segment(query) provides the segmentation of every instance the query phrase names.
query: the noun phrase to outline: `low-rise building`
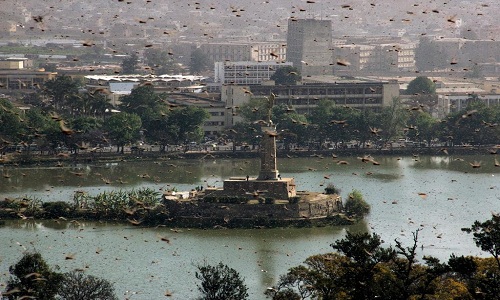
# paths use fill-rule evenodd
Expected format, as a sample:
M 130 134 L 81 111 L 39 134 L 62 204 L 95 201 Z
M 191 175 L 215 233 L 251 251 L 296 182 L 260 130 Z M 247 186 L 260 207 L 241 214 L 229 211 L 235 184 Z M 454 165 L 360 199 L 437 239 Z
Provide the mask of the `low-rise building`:
M 302 114 L 309 114 L 318 104 L 321 100 L 326 99 L 335 102 L 335 104 L 364 109 L 379 110 L 383 107 L 391 105 L 393 99 L 399 96 L 399 84 L 395 81 L 378 81 L 360 78 L 352 78 L 348 79 L 331 76 L 311 76 L 303 80 L 302 84 L 298 85 L 251 85 L 247 86 L 229 85 L 222 86 L 221 99 L 229 108 L 237 108 L 246 103 L 252 98 L 260 98 L 268 96 L 272 93 L 276 96 L 275 100 L 275 104 L 284 104 L 295 109 L 296 112 Z M 226 126 L 231 127 L 242 119 L 236 114 L 226 114 Z
M 0 59 L 0 92 L 18 91 L 29 92 L 40 88 L 47 81 L 53 79 L 58 75 L 54 72 L 47 72 L 41 68 L 40 70 L 32 69 L 32 62 L 28 58 L 20 57 L 9 57 Z

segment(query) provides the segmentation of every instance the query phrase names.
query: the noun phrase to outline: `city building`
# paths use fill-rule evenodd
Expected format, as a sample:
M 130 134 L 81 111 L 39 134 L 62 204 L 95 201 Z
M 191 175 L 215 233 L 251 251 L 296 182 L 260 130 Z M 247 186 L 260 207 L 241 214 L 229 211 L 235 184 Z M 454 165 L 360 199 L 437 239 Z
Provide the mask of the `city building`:
M 32 69 L 32 61 L 23 57 L 9 57 L 0 59 L 0 92 L 18 91 L 29 92 L 40 88 L 47 81 L 55 78 L 58 73 L 52 72 L 47 72 L 42 69 L 38 70 Z
M 200 92 L 205 90 L 205 82 L 206 78 L 202 76 L 198 76 L 190 75 L 186 76 L 182 75 L 89 75 L 84 76 L 85 84 L 85 89 L 91 92 L 97 90 L 104 91 L 109 102 L 116 107 L 121 103 L 120 98 L 125 95 L 129 95 L 133 89 L 141 85 L 149 85 L 153 86 L 156 93 Z
M 275 73 L 276 69 L 283 66 L 291 66 L 292 62 L 266 61 L 261 62 L 251 61 L 242 61 L 238 62 L 224 61 L 224 62 L 215 62 L 215 77 L 214 81 L 223 84 L 250 85 L 257 85 L 269 80 L 271 76 Z
M 230 85 L 222 85 L 221 100 L 228 108 L 232 108 L 232 112 L 252 98 L 262 98 L 274 94 L 276 105 L 283 104 L 294 108 L 297 113 L 304 114 L 308 114 L 318 105 L 319 101 L 324 99 L 334 101 L 337 105 L 341 105 L 363 109 L 379 110 L 383 107 L 391 105 L 393 99 L 399 96 L 399 84 L 395 81 L 388 81 L 372 80 L 360 78 L 344 79 L 339 77 L 329 76 L 312 76 L 303 80 L 301 85 L 282 86 L 280 85 L 250 85 L 246 86 Z M 241 117 L 236 114 L 226 113 L 225 127 L 231 127 L 236 123 L 241 121 Z
M 404 72 L 410 72 L 415 71 L 416 67 L 415 62 L 415 43 L 401 43 L 375 44 L 347 44 L 337 45 L 333 47 L 334 61 L 345 62 L 336 65 L 335 72 L 336 75 L 351 75 L 372 74 Z
M 286 58 L 287 47 L 285 41 L 270 41 L 272 42 L 232 43 L 209 43 L 201 44 L 199 48 L 212 62 L 236 61 L 254 61 L 258 62 L 271 61 L 285 62 Z
M 288 20 L 287 47 L 287 61 L 292 62 L 294 67 L 298 69 L 303 77 L 318 75 L 333 75 L 333 57 L 331 48 L 332 46 L 332 25 L 331 20 L 301 19 L 292 18 Z
M 285 62 L 286 60 L 287 46 L 286 41 L 278 41 L 274 42 L 263 42 L 253 43 L 251 46 L 252 53 L 251 58 L 254 61 L 261 62 L 274 61 L 281 62 Z
M 212 62 L 222 61 L 248 61 L 252 60 L 252 48 L 251 44 L 247 43 L 207 43 L 200 45 L 200 49 Z

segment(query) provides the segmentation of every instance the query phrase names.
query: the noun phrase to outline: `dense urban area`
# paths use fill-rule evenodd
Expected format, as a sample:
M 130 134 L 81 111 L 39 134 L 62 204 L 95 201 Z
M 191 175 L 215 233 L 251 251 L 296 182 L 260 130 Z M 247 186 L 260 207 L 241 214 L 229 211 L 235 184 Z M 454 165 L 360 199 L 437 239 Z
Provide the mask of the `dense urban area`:
M 91 162 L 102 159 L 149 158 L 170 155 L 180 159 L 191 153 L 203 158 L 223 152 L 226 156 L 259 153 L 263 135 L 273 136 L 279 157 L 299 155 L 326 155 L 335 158 L 338 153 L 351 153 L 364 162 L 379 164 L 371 155 L 424 153 L 444 156 L 457 151 L 494 154 L 494 166 L 500 167 L 496 155 L 500 145 L 500 26 L 496 13 L 500 8 L 496 1 L 375 1 L 355 0 L 341 4 L 335 1 L 184 1 L 124 0 L 56 1 L 0 0 L 0 164 L 3 181 L 12 177 L 8 168 L 44 162 L 60 167 L 82 157 Z M 345 238 L 331 243 L 332 253 L 312 255 L 302 265 L 294 267 L 259 295 L 273 299 L 500 299 L 500 215 L 492 213 L 492 217 L 463 229 L 489 257 L 451 256 L 446 263 L 425 255 L 417 264 L 420 228 L 412 232 L 413 242 L 406 246 L 396 239 L 390 247 L 375 233 L 347 233 Z M 79 270 L 64 273 L 49 265 L 38 251 L 26 251 L 21 259 L 9 268 L 10 279 L 0 285 L 0 299 L 117 299 L 112 283 Z M 196 263 L 199 299 L 248 299 L 249 292 L 241 275 L 223 262 L 217 265 Z M 164 213 L 155 191 L 149 203 L 136 194 L 129 203 L 140 201 L 143 221 L 153 212 Z M 48 217 L 63 221 L 71 217 L 69 203 L 44 206 Z M 0 209 L 13 209 L 22 220 L 30 199 L 13 204 L 1 198 Z M 363 199 L 355 190 L 348 197 L 359 198 L 363 216 L 370 211 Z M 126 219 L 131 216 L 121 207 L 116 212 Z M 480 169 L 481 162 L 473 161 L 469 166 Z M 166 286 L 165 297 L 176 297 Z M 169 245 L 169 238 L 159 239 Z

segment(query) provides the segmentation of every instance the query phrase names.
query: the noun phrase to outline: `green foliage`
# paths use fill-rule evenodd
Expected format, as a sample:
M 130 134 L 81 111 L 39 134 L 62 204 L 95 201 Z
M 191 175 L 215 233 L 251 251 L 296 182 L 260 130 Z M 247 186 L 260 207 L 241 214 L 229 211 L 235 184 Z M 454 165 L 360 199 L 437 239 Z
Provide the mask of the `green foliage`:
M 328 183 L 326 188 L 325 189 L 325 193 L 328 194 L 335 194 L 339 195 L 341 191 L 339 188 L 335 187 L 336 186 L 332 183 Z
M 369 204 L 365 201 L 362 195 L 359 191 L 355 190 L 353 190 L 348 196 L 348 197 L 344 206 L 345 211 L 348 216 L 354 216 L 358 218 L 362 218 L 370 212 L 370 208 Z
M 466 108 L 460 111 L 451 114 L 444 120 L 440 124 L 440 129 L 442 136 L 446 137 L 446 139 L 456 145 L 460 145 L 468 143 L 473 144 L 496 144 L 500 133 L 497 127 L 497 123 L 500 119 L 500 107 L 488 107 L 483 103 L 474 100 L 472 95 Z
M 5 291 L 11 294 L 5 297 L 8 299 L 17 299 L 23 296 L 30 296 L 42 300 L 54 299 L 63 278 L 63 275 L 51 269 L 42 257 L 40 253 L 36 252 L 31 253 L 27 251 L 17 263 L 9 268 L 9 272 L 12 276 L 9 280 Z
M 444 280 L 449 277 L 449 270 L 446 265 L 433 258 L 425 258 L 426 265 L 416 264 L 416 253 L 418 232 L 414 233 L 414 242 L 412 246 L 406 247 L 397 242 L 396 249 L 382 247 L 383 242 L 378 235 L 365 233 L 355 234 L 348 232 L 344 239 L 335 242 L 330 246 L 338 252 L 315 255 L 307 258 L 303 265 L 291 268 L 286 275 L 282 275 L 276 285 L 265 292 L 266 296 L 275 299 L 399 299 L 431 299 L 424 297 L 439 294 L 450 295 L 449 281 Z M 460 296 L 467 295 L 466 289 L 462 289 Z M 463 286 L 458 281 L 457 286 Z
M 170 113 L 168 117 L 169 127 L 171 129 L 176 128 L 171 131 L 173 144 L 182 144 L 186 142 L 191 141 L 199 142 L 203 137 L 203 132 L 202 125 L 210 116 L 208 112 L 205 109 L 192 106 L 189 106 L 175 109 Z
M 429 142 L 434 139 L 440 137 L 438 128 L 439 124 L 438 120 L 432 117 L 429 113 L 421 111 L 416 111 L 411 113 L 407 121 L 408 126 L 404 130 L 405 136 L 412 140 L 421 142 L 425 140 Z
M 196 48 L 191 54 L 190 66 L 190 70 L 191 74 L 194 74 L 202 72 L 208 70 L 213 64 L 210 60 L 208 56 L 205 54 L 203 52 L 200 48 Z
M 423 76 L 419 76 L 412 80 L 408 85 L 406 90 L 406 94 L 410 95 L 413 94 L 435 94 L 436 90 L 436 85 L 432 80 L 427 77 Z
M 116 190 L 107 192 L 103 192 L 93 196 L 87 194 L 79 191 L 75 192 L 73 199 L 73 206 L 77 208 L 89 209 L 101 216 L 123 216 L 128 213 L 128 215 L 142 218 L 148 216 L 148 210 L 156 207 L 160 205 L 160 193 L 150 188 L 143 188 L 141 189 L 133 189 L 128 191 Z
M 248 298 L 248 289 L 237 271 L 225 265 L 221 262 L 215 266 L 208 265 L 206 262 L 196 266 L 197 270 L 195 274 L 196 278 L 201 281 L 197 286 L 202 295 L 199 299 L 208 300 L 240 300 Z
M 70 100 L 77 98 L 78 93 L 78 89 L 81 87 L 81 83 L 77 80 L 73 79 L 69 76 L 61 75 L 63 76 L 58 76 L 54 79 L 45 82 L 43 90 L 44 94 L 51 98 L 53 107 L 58 111 L 63 109 L 70 104 Z
M 138 66 L 138 58 L 137 54 L 134 53 L 129 56 L 129 57 L 124 59 L 122 62 L 122 74 L 135 74 Z
M 53 202 L 47 202 L 43 203 L 42 207 L 43 207 L 45 213 L 45 217 L 54 218 L 63 217 L 67 216 L 70 211 L 72 211 L 72 208 L 70 204 L 66 202 L 62 201 L 57 201 Z
M 172 55 L 167 51 L 159 49 L 151 48 L 146 50 L 144 54 L 146 63 L 151 69 L 153 73 L 158 74 L 176 74 L 182 71 L 179 64 L 175 61 Z
M 86 275 L 81 271 L 73 271 L 65 274 L 58 291 L 58 296 L 66 300 L 118 300 L 118 298 L 115 294 L 113 285 L 109 281 L 90 275 Z
M 492 218 L 484 222 L 475 221 L 470 228 L 462 228 L 462 231 L 469 233 L 473 233 L 473 239 L 476 244 L 481 250 L 487 252 L 496 260 L 499 271 L 500 271 L 500 215 L 496 214 L 492 214 Z
M 391 140 L 400 135 L 408 117 L 408 112 L 403 106 L 399 97 L 394 97 L 391 106 L 385 107 L 383 108 L 378 120 L 378 124 L 375 125 L 382 130 L 380 137 L 384 144 Z
M 111 116 L 106 123 L 106 127 L 109 132 L 109 136 L 113 139 L 118 146 L 122 146 L 126 144 L 135 142 L 139 137 L 139 131 L 142 124 L 141 119 L 138 115 L 134 114 L 130 114 L 125 112 L 121 112 Z
M 143 119 L 145 119 L 156 112 L 160 112 L 163 110 L 167 110 L 161 99 L 160 95 L 154 92 L 154 87 L 148 85 L 136 87 L 132 90 L 131 94 L 125 96 L 120 99 L 121 103 L 119 107 L 123 112 L 134 113 L 138 115 Z
M 295 85 L 297 81 L 301 80 L 301 76 L 300 73 L 297 68 L 296 68 L 292 66 L 281 66 L 283 67 L 278 67 L 275 72 L 269 79 L 274 80 L 276 85 Z

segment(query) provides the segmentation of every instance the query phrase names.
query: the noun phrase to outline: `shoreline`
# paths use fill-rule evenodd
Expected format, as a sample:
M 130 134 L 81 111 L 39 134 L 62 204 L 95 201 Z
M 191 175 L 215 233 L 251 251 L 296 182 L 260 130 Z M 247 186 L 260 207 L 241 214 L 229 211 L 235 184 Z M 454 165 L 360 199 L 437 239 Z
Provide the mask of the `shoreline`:
M 251 229 L 284 228 L 288 227 L 297 228 L 303 228 L 318 227 L 351 225 L 363 220 L 349 218 L 343 214 L 340 213 L 322 217 L 281 219 L 264 217 L 254 218 L 234 218 L 228 221 L 218 217 L 211 218 L 203 217 L 175 217 L 164 215 L 160 218 L 156 216 L 139 221 L 132 220 L 124 216 L 114 215 L 100 215 L 96 212 L 83 210 L 76 210 L 70 214 L 63 214 L 59 216 L 49 216 L 45 212 L 40 211 L 33 215 L 28 216 L 10 209 L 0 208 L 0 226 L 5 226 L 5 221 L 22 220 L 50 220 L 60 222 L 77 223 L 82 221 L 103 222 L 115 222 L 123 224 L 128 224 L 134 227 L 144 227 L 149 228 L 158 227 L 208 229 Z
M 111 152 L 79 153 L 66 156 L 30 154 L 23 153 L 7 154 L 0 161 L 0 166 L 19 165 L 30 165 L 45 164 L 63 162 L 88 163 L 101 162 L 113 162 L 145 160 L 143 161 L 154 160 L 199 159 L 234 158 L 258 158 L 259 154 L 258 150 L 237 150 L 235 151 L 203 151 L 169 152 L 145 151 L 141 153 L 133 153 L 129 152 L 121 153 Z M 355 148 L 345 149 L 311 150 L 277 150 L 277 158 L 311 157 L 318 156 L 316 157 L 373 155 L 382 156 L 439 155 L 468 155 L 495 154 L 490 150 L 494 147 L 489 145 L 487 146 L 481 146 L 467 147 L 459 146 L 446 148 L 440 147 L 425 147 L 403 148 L 383 149 L 365 148 L 359 149 Z M 446 149 L 447 154 L 442 150 Z

